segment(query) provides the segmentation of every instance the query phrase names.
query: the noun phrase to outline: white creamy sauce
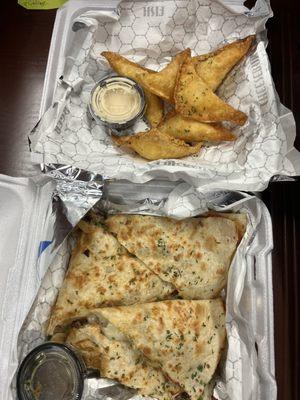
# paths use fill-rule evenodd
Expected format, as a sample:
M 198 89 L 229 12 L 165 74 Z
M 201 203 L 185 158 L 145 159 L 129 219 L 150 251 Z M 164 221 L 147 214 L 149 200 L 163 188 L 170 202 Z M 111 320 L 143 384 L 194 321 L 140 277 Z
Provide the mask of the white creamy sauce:
M 142 100 L 140 95 L 136 88 L 126 82 L 118 81 L 113 81 L 104 86 L 97 86 L 93 93 L 91 100 L 91 105 L 95 114 L 99 116 L 101 119 L 111 123 L 124 123 L 132 119 L 140 112 L 142 104 Z

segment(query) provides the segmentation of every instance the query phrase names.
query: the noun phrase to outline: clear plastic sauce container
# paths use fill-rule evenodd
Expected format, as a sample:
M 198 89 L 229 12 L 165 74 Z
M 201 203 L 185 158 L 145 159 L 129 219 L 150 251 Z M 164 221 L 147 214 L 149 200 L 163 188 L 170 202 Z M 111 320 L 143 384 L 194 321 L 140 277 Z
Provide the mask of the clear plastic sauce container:
M 126 77 L 110 75 L 99 81 L 94 87 L 91 93 L 89 107 L 92 117 L 98 122 L 108 127 L 113 130 L 120 131 L 128 128 L 136 123 L 144 115 L 146 104 L 143 90 L 135 81 Z
M 47 342 L 37 347 L 28 354 L 20 365 L 17 376 L 17 388 L 18 400 L 79 400 L 82 396 L 84 385 L 84 380 L 87 376 L 87 370 L 83 361 L 73 348 L 64 344 L 51 342 Z

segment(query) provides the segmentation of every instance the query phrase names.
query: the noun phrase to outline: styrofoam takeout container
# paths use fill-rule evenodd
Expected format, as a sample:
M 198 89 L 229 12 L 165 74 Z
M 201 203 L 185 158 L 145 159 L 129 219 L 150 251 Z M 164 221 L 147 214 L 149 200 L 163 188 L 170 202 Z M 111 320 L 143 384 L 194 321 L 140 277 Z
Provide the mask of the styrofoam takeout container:
M 40 109 L 39 118 L 46 112 L 53 102 L 54 98 L 54 94 L 57 84 L 57 80 L 62 74 L 69 46 L 72 42 L 75 33 L 72 30 L 72 22 L 80 15 L 88 11 L 93 16 L 93 11 L 101 10 L 115 10 L 117 5 L 122 0 L 71 0 L 58 10 L 56 16 L 51 41 L 48 57 L 46 72 Z M 235 0 L 227 0 L 222 3 L 237 13 L 249 12 L 249 9 L 243 5 L 243 1 Z
M 54 99 L 54 94 L 56 87 L 58 78 L 61 76 L 64 67 L 66 55 L 68 54 L 68 46 L 72 41 L 74 34 L 72 30 L 72 21 L 81 14 L 87 11 L 92 12 L 100 9 L 115 10 L 116 7 L 120 0 L 103 1 L 101 0 L 73 0 L 68 2 L 57 11 L 49 51 L 45 78 L 39 115 L 39 119 L 52 104 Z
M 2 237 L 0 244 L 0 305 L 1 309 L 0 328 L 0 400 L 14 400 L 13 394 L 10 389 L 10 383 L 18 365 L 16 341 L 19 331 L 41 282 L 50 254 L 51 244 L 39 258 L 40 242 L 47 243 L 49 238 L 49 228 L 52 224 L 51 217 L 51 185 L 46 183 L 40 186 L 27 179 L 16 179 L 0 176 L 0 233 Z M 255 334 L 258 360 L 260 365 L 259 392 L 253 400 L 272 400 L 276 398 L 274 354 L 274 340 L 271 250 L 273 246 L 272 231 L 272 223 L 267 209 L 263 204 L 261 224 L 247 252 L 247 269 L 245 289 L 241 299 L 248 311 L 247 317 L 250 321 Z M 74 33 L 71 28 L 73 20 L 85 11 L 98 10 L 100 5 L 102 9 L 114 9 L 118 1 L 80 0 L 72 0 L 57 12 L 50 49 L 40 112 L 40 117 L 52 104 L 57 81 L 63 70 L 66 55 Z M 159 200 L 161 188 L 152 182 L 131 188 L 127 184 L 124 192 L 124 184 L 119 182 L 108 187 L 116 203 L 145 197 L 145 192 L 149 190 L 149 197 Z M 243 371 L 235 371 L 235 366 L 232 362 L 232 370 L 233 380 L 243 376 Z M 174 183 L 166 182 L 163 190 L 167 192 L 173 189 Z M 228 1 L 232 6 L 242 8 L 239 1 Z M 246 387 L 251 382 L 243 382 Z
M 268 0 L 258 0 L 250 11 L 240 0 L 226 0 L 164 1 L 165 8 L 170 10 L 170 15 L 165 15 L 160 23 L 166 30 L 157 27 L 162 15 L 156 15 L 155 10 L 159 8 L 159 1 L 146 3 L 123 0 L 70 0 L 57 12 L 49 54 L 40 113 L 41 121 L 29 135 L 32 145 L 32 162 L 40 164 L 66 164 L 85 169 L 117 179 L 123 178 L 136 182 L 144 182 L 152 178 L 167 177 L 174 180 L 183 179 L 191 184 L 212 189 L 223 189 L 261 191 L 274 175 L 293 176 L 300 167 L 298 153 L 293 147 L 295 128 L 292 113 L 280 104 L 274 86 L 265 49 L 266 42 L 265 21 L 273 15 Z M 96 55 L 102 49 L 119 51 L 113 43 L 122 43 L 122 54 L 129 57 L 130 36 L 127 43 L 126 28 L 134 32 L 138 43 L 142 36 L 144 45 L 137 45 L 147 56 L 151 68 L 157 69 L 158 60 L 150 52 L 160 53 L 156 45 L 151 45 L 144 38 L 143 23 L 150 27 L 148 33 L 163 41 L 161 35 L 164 31 L 169 46 L 174 42 L 180 48 L 189 45 L 196 54 L 208 51 L 225 42 L 257 32 L 257 50 L 246 59 L 245 66 L 248 75 L 246 80 L 239 74 L 223 85 L 229 93 L 241 81 L 250 83 L 240 88 L 241 94 L 237 94 L 230 100 L 235 101 L 245 96 L 244 107 L 249 106 L 249 120 L 235 144 L 226 144 L 204 147 L 198 155 L 179 160 L 147 162 L 131 152 L 127 153 L 113 145 L 106 137 L 106 132 L 87 118 L 83 107 L 77 108 L 78 104 L 86 105 L 91 83 L 108 68 Z M 203 23 L 212 25 L 207 43 L 202 28 L 202 19 L 200 7 L 192 14 L 198 3 L 203 7 Z M 186 21 L 195 16 L 198 22 L 192 34 L 190 25 L 182 22 L 186 13 L 190 15 Z M 136 27 L 135 11 L 128 14 L 133 15 L 131 19 L 126 13 L 127 9 L 135 10 L 135 5 L 139 14 L 139 31 Z M 257 80 L 263 85 L 265 96 L 262 104 L 259 94 L 262 87 L 256 87 Z M 118 23 L 113 31 L 110 22 L 119 20 L 124 29 L 119 32 Z M 196 38 L 197 48 L 193 44 L 191 38 Z M 223 13 L 226 17 L 223 30 Z M 183 38 L 181 26 L 186 32 Z M 177 12 L 172 14 L 174 6 Z M 125 35 L 124 41 L 119 38 Z M 195 7 L 188 7 L 193 3 Z
M 50 234 L 52 223 L 51 210 L 52 212 L 51 200 L 54 184 L 47 179 L 41 185 L 27 178 L 13 178 L 1 175 L 0 177 L 0 293 L 0 400 L 12 399 L 9 387 L 11 379 L 18 365 L 17 350 L 16 345 L 19 331 L 38 289 L 46 267 L 45 263 L 49 257 L 51 250 Z
M 0 217 L 3 222 L 0 229 L 3 239 L 1 243 L 0 275 L 0 303 L 1 307 L 0 346 L 1 357 L 0 366 L 0 400 L 15 400 L 10 384 L 18 366 L 17 351 L 18 334 L 32 302 L 42 281 L 45 270 L 46 261 L 41 265 L 41 255 L 38 259 L 38 250 L 40 243 L 50 237 L 47 233 L 53 222 L 51 203 L 51 195 L 53 188 L 47 181 L 41 187 L 26 179 L 16 179 L 0 177 L 0 192 L 1 198 Z M 245 269 L 245 280 L 244 287 L 241 291 L 240 306 L 243 311 L 241 317 L 247 321 L 254 335 L 258 369 L 256 375 L 246 369 L 243 359 L 229 360 L 226 372 L 227 378 L 241 382 L 241 400 L 276 400 L 275 366 L 274 361 L 274 341 L 272 275 L 271 253 L 273 245 L 271 220 L 266 206 L 258 199 L 261 215 L 260 223 L 253 239 L 247 248 L 245 259 L 239 261 Z M 126 210 L 129 204 L 146 205 L 146 209 L 149 203 L 145 199 L 151 199 L 153 210 L 160 206 L 162 199 L 168 197 L 178 183 L 153 181 L 145 184 L 135 184 L 122 181 L 108 183 L 106 188 L 111 204 L 117 205 Z M 256 382 L 257 392 L 249 395 L 251 386 Z M 40 332 L 33 342 L 36 346 L 43 336 Z M 53 259 L 53 255 L 43 252 L 45 260 Z M 48 306 L 40 310 L 49 310 Z M 49 283 L 53 280 L 45 279 Z

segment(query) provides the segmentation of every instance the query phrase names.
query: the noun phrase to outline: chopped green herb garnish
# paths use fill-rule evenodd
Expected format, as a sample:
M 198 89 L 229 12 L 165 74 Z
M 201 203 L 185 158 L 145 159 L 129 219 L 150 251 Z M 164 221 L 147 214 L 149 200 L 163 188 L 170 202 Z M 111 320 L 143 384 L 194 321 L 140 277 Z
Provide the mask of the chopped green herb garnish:
M 158 247 L 165 256 L 169 254 L 168 253 L 167 247 L 165 241 L 161 238 L 157 240 L 157 245 Z
M 197 368 L 198 371 L 202 372 L 204 367 L 202 364 L 199 364 Z

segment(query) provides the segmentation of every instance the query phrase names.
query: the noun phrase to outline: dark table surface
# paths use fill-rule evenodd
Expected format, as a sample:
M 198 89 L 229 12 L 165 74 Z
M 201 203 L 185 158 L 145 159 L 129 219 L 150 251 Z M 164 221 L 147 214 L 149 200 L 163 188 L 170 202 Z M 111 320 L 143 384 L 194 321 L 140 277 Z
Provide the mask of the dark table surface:
M 32 176 L 37 172 L 31 165 L 29 156 L 27 134 L 37 122 L 48 53 L 55 16 L 55 11 L 28 11 L 17 5 L 15 0 L 4 0 L 1 4 L 0 47 L 0 86 L 1 90 L 0 103 L 0 173 L 15 176 Z M 269 208 L 273 222 L 274 245 L 273 258 L 273 279 L 275 330 L 276 376 L 278 387 L 278 400 L 300 399 L 299 380 L 300 355 L 299 316 L 300 297 L 299 293 L 300 275 L 298 270 L 300 261 L 300 183 L 296 182 L 271 183 L 268 189 L 263 194 L 263 199 Z M 275 17 L 267 23 L 269 42 L 268 50 L 271 62 L 274 81 L 282 102 L 294 112 L 296 122 L 300 123 L 300 38 L 298 25 L 299 17 L 299 7 L 294 0 L 273 0 L 271 2 Z M 297 129 L 296 147 L 300 150 L 300 133 Z

